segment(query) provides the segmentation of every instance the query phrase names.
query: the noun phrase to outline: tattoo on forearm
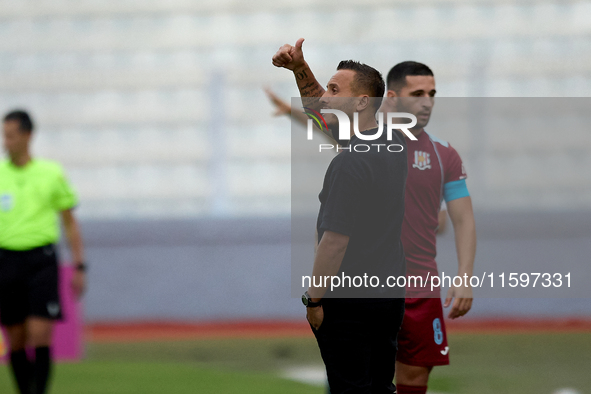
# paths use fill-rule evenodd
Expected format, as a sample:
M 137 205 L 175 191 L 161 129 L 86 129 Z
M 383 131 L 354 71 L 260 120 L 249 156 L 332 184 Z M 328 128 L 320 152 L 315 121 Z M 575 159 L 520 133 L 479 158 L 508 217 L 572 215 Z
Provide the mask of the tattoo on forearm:
M 313 74 L 310 69 L 307 67 L 302 70 L 294 73 L 296 80 L 304 106 L 313 107 L 318 103 L 320 97 L 324 94 L 324 90 L 320 84 L 316 80 Z
M 295 74 L 297 80 L 302 80 L 306 78 L 308 78 L 308 76 L 305 69 Z
M 315 86 L 315 84 L 311 82 L 310 82 L 305 85 L 301 87 L 300 86 L 300 91 L 302 91 L 304 89 L 308 89 Z
M 308 97 L 302 96 L 302 103 L 304 107 L 309 107 L 314 108 L 319 101 L 319 98 L 317 97 Z
M 324 89 L 317 83 L 310 83 L 302 87 L 300 87 L 300 93 L 302 97 L 321 97 L 324 93 Z

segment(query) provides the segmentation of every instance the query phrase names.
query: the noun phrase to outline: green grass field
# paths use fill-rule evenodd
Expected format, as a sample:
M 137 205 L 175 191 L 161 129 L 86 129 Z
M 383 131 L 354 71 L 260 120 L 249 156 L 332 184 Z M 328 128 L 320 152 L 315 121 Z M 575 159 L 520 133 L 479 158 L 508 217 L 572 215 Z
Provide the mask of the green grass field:
M 315 341 L 311 338 L 273 338 L 269 339 L 239 339 L 110 344 L 88 344 L 86 361 L 73 364 L 60 364 L 56 368 L 51 392 L 55 394 L 168 393 L 238 393 L 242 394 L 259 393 L 325 393 L 324 388 L 291 381 L 280 377 L 283 369 L 291 366 L 322 365 Z M 449 336 L 452 365 L 434 369 L 429 389 L 439 392 L 460 394 L 515 393 L 550 394 L 559 388 L 570 387 L 585 393 L 591 392 L 591 334 L 553 334 L 476 335 L 454 334 Z M 0 393 L 11 393 L 13 389 L 6 366 L 0 366 Z

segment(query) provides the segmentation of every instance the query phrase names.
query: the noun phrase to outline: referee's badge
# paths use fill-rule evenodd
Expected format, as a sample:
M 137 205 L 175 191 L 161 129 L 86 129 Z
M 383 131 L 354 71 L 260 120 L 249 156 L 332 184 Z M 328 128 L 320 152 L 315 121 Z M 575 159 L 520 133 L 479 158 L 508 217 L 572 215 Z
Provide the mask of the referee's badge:
M 413 168 L 417 168 L 420 170 L 430 169 L 431 168 L 430 159 L 430 154 L 422 151 L 415 151 L 414 159 L 415 159 L 414 163 L 412 166 Z
M 0 210 L 5 211 L 10 211 L 13 207 L 13 200 L 14 200 L 12 195 L 7 193 L 5 194 L 0 195 Z

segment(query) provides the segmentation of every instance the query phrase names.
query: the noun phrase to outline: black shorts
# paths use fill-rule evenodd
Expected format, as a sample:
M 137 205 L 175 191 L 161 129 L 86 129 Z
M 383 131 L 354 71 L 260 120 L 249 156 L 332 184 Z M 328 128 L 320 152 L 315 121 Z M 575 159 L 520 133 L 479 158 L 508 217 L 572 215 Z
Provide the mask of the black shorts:
M 55 245 L 48 245 L 25 251 L 15 251 L 0 249 L 0 324 L 7 326 L 23 323 L 27 317 L 32 316 L 58 320 L 62 318 L 58 289 L 58 260 Z

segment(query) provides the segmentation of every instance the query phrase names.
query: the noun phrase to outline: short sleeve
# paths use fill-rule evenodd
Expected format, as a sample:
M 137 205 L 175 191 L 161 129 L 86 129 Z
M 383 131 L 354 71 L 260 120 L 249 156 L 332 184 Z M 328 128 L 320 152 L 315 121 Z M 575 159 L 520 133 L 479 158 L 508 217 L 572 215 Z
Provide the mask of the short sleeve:
M 66 178 L 64 173 L 62 169 L 60 168 L 56 178 L 54 191 L 52 200 L 53 206 L 57 211 L 62 211 L 74 208 L 78 203 L 78 199 L 76 194 L 73 188 L 70 184 Z
M 449 145 L 446 163 L 444 164 L 445 170 L 445 178 L 444 183 L 447 183 L 460 180 L 466 179 L 467 175 L 464 166 L 460 157 L 456 150 Z
M 444 201 L 448 202 L 457 199 L 469 196 L 469 194 L 465 180 L 467 176 L 464 166 L 460 157 L 456 150 L 449 145 L 445 165 L 445 176 L 443 193 Z
M 324 208 L 319 227 L 324 230 L 336 232 L 344 235 L 351 236 L 354 229 L 363 187 L 362 178 L 347 171 L 340 169 L 332 172 L 328 181 L 328 188 L 326 196 L 323 202 Z

